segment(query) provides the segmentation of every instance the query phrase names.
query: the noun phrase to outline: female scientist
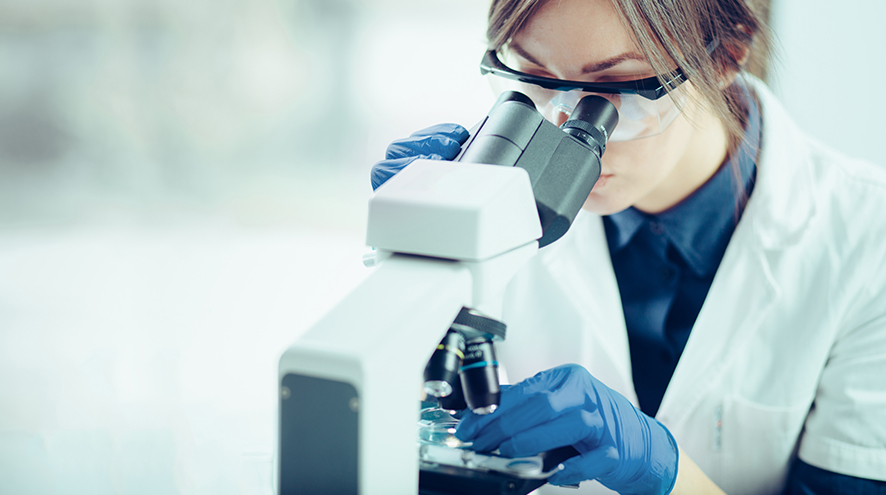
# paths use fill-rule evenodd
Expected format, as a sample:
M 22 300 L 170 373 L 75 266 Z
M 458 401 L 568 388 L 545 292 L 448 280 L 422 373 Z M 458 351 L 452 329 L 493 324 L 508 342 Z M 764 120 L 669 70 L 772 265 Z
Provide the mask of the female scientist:
M 886 170 L 846 158 L 803 135 L 763 83 L 743 71 L 766 43 L 766 28 L 748 0 L 493 0 L 490 11 L 485 72 L 531 97 L 549 119 L 560 125 L 584 91 L 608 97 L 619 109 L 619 121 L 602 160 L 602 174 L 567 235 L 538 254 L 508 287 L 503 314 L 511 329 L 498 354 L 512 381 L 524 380 L 504 391 L 498 412 L 484 416 L 467 413 L 456 434 L 479 451 L 499 450 L 505 456 L 525 456 L 571 444 L 579 453 L 548 480 L 555 485 L 583 484 L 578 492 L 610 489 L 620 493 L 886 493 Z M 438 125 L 391 144 L 386 159 L 372 167 L 375 188 L 417 157 L 453 159 L 468 136 L 460 125 Z M 838 103 L 838 88 L 825 87 L 819 104 Z M 540 87 L 551 79 L 566 80 L 561 92 Z M 624 88 L 660 89 L 641 96 Z

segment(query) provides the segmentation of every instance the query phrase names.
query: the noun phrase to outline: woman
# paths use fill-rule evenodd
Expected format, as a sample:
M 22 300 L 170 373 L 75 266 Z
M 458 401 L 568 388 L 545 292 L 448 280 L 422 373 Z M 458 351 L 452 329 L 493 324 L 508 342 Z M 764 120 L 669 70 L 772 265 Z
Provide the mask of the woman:
M 510 335 L 498 350 L 511 379 L 523 380 L 503 393 L 501 408 L 489 416 L 466 415 L 456 434 L 479 450 L 495 450 L 510 456 L 528 455 L 570 444 L 581 454 L 567 461 L 549 482 L 597 491 L 599 484 L 621 493 L 838 493 L 886 493 L 886 250 L 877 242 L 886 239 L 886 174 L 881 168 L 845 158 L 803 136 L 762 83 L 743 72 L 767 37 L 765 27 L 746 0 L 494 0 L 490 12 L 486 69 L 531 96 L 539 109 L 558 125 L 571 110 L 577 87 L 606 96 L 618 107 L 620 119 L 602 160 L 602 174 L 567 236 L 541 251 L 510 285 L 503 308 Z M 452 159 L 468 136 L 463 127 L 441 124 L 390 145 L 386 159 L 372 168 L 375 188 L 417 157 Z M 649 78 L 661 85 L 662 96 L 643 100 L 618 88 L 650 86 Z M 551 79 L 566 80 L 559 91 L 542 88 Z

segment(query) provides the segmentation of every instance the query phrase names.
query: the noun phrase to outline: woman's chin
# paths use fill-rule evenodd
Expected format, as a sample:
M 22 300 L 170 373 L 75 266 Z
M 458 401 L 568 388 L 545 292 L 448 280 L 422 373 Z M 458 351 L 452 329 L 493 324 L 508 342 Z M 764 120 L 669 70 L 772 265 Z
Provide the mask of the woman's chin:
M 582 209 L 588 212 L 600 215 L 607 215 L 619 212 L 631 206 L 629 202 L 623 200 L 619 201 L 610 197 L 603 191 L 598 192 L 592 191 L 583 205 Z

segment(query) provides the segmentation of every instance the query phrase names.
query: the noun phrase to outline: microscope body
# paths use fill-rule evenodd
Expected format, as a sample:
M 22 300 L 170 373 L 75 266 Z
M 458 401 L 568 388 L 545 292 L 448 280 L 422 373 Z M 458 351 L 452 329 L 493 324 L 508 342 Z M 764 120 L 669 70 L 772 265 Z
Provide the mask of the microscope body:
M 416 436 L 418 396 L 422 386 L 422 371 L 435 348 L 463 306 L 482 308 L 499 294 L 518 269 L 537 252 L 537 240 L 542 233 L 528 174 L 521 168 L 429 161 L 416 161 L 381 188 L 370 203 L 370 243 L 394 247 L 398 241 L 407 248 L 382 252 L 383 259 L 370 276 L 283 354 L 279 364 L 280 394 L 279 494 L 312 493 L 386 494 L 418 492 L 418 478 Z M 462 180 L 482 187 L 456 187 Z M 388 231 L 393 243 L 383 240 Z M 448 210 L 456 220 L 446 220 Z
M 503 95 L 466 144 L 460 161 L 416 160 L 378 189 L 370 200 L 366 243 L 376 248 L 374 272 L 282 354 L 279 364 L 278 494 L 406 494 L 419 492 L 417 432 L 418 401 L 425 365 L 463 307 L 474 308 L 496 318 L 504 287 L 540 247 L 563 236 L 597 179 L 606 139 L 618 119 L 614 108 L 604 98 L 587 108 L 603 115 L 559 129 L 543 119 L 525 95 L 514 93 Z

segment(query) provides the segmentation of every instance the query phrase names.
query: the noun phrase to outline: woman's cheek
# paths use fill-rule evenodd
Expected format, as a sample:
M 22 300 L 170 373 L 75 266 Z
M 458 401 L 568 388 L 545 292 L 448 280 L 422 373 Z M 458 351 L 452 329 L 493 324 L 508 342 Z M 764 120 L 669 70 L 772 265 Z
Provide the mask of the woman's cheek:
M 603 215 L 612 214 L 630 207 L 655 188 L 662 181 L 667 169 L 655 157 L 655 152 L 661 145 L 653 142 L 655 138 L 641 140 L 610 143 L 602 158 L 601 175 L 606 176 L 588 197 L 583 207 L 587 211 Z

